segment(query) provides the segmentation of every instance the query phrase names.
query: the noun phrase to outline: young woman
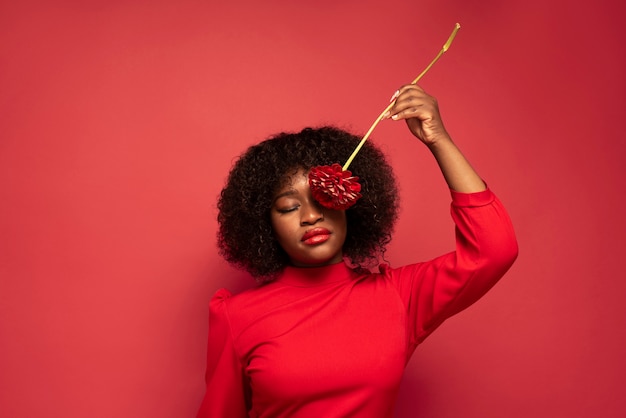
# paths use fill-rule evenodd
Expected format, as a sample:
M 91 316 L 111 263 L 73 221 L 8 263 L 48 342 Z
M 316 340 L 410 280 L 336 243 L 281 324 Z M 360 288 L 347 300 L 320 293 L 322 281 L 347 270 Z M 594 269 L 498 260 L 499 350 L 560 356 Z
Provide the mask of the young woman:
M 305 129 L 298 133 L 283 133 L 252 147 L 235 163 L 219 201 L 219 224 L 218 243 L 224 258 L 249 272 L 262 283 L 257 287 L 234 296 L 222 288 L 210 302 L 208 357 L 206 376 L 207 391 L 197 417 L 226 418 L 249 417 L 391 417 L 403 370 L 414 350 L 443 321 L 474 303 L 502 277 L 517 257 L 517 242 L 506 210 L 465 159 L 444 128 L 436 100 L 416 85 L 404 85 L 396 94 L 396 102 L 385 117 L 406 122 L 410 131 L 432 152 L 452 193 L 451 213 L 456 229 L 456 250 L 430 261 L 394 268 L 381 264 L 378 272 L 371 272 L 390 240 L 398 208 L 397 190 L 392 172 L 382 153 L 369 142 L 361 149 L 349 169 L 360 179 L 362 197 L 348 210 L 327 209 L 313 198 L 307 176 L 311 167 L 345 162 L 360 139 L 336 128 Z

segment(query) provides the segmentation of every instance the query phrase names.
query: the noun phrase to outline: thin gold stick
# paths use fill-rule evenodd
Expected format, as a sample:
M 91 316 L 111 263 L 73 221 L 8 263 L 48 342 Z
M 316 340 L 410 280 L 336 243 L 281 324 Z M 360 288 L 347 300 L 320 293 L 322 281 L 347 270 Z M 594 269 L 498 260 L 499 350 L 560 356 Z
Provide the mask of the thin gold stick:
M 392 108 L 396 101 L 394 99 L 383 111 L 374 122 L 353 152 L 342 168 L 342 170 L 346 171 L 356 155 L 369 137 L 374 129 L 382 119 L 387 112 Z M 453 41 L 460 27 L 460 23 L 456 23 L 452 32 L 448 39 L 434 59 L 430 63 L 410 84 L 416 84 L 430 69 L 449 48 Z

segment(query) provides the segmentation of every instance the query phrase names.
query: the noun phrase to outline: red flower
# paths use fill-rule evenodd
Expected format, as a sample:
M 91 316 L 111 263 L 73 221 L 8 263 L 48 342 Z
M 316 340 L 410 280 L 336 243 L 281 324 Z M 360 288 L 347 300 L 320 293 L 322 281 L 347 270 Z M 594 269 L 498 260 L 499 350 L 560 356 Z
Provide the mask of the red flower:
M 312 168 L 309 173 L 309 184 L 314 198 L 324 207 L 337 210 L 345 210 L 352 206 L 362 195 L 360 194 L 361 186 L 358 182 L 358 177 L 352 175 L 350 171 L 343 171 L 339 164 L 335 163 L 330 166 L 317 166 Z

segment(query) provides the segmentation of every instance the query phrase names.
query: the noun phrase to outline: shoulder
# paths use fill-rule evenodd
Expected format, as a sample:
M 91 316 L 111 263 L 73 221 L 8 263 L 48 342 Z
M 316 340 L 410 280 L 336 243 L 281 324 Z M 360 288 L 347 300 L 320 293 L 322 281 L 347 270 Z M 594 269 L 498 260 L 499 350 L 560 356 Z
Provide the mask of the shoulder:
M 380 274 L 378 272 L 378 276 L 387 280 L 389 280 L 400 277 L 413 274 L 419 271 L 428 263 L 424 262 L 418 262 L 396 267 L 392 267 L 388 264 L 384 263 L 379 265 Z
M 209 320 L 210 326 L 215 326 L 212 324 L 221 323 L 226 324 L 229 322 L 228 317 L 228 303 L 232 296 L 231 292 L 226 289 L 220 289 L 215 292 L 209 303 Z
M 254 318 L 261 314 L 263 310 L 267 308 L 267 302 L 271 297 L 272 289 L 276 286 L 272 283 L 268 283 L 237 293 L 233 293 L 228 290 L 223 288 L 216 291 L 210 301 L 209 308 L 210 316 L 216 317 L 227 318 L 231 324 L 238 324 L 243 321 L 246 322 L 246 318 Z
M 420 262 L 393 267 L 386 263 L 382 263 L 378 266 L 379 272 L 370 274 L 362 278 L 364 280 L 377 288 L 393 288 L 397 291 L 401 291 L 406 287 L 411 288 L 411 284 L 415 279 L 423 274 L 427 263 L 423 262 Z
M 255 298 L 255 296 L 263 286 L 259 286 L 236 293 L 234 293 L 225 288 L 218 289 L 213 295 L 210 301 L 211 308 L 222 309 L 228 309 L 246 302 L 251 299 Z

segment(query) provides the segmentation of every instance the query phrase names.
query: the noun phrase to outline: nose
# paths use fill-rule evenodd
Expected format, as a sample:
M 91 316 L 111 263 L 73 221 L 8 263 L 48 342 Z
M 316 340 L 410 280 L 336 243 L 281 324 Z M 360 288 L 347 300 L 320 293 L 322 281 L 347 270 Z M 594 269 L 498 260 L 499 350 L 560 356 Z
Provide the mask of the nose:
M 323 211 L 320 205 L 316 201 L 311 203 L 307 204 L 301 206 L 301 225 L 312 225 L 324 219 Z

